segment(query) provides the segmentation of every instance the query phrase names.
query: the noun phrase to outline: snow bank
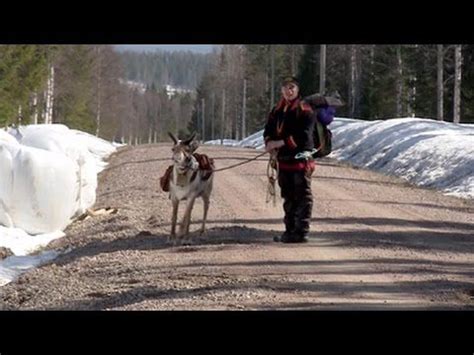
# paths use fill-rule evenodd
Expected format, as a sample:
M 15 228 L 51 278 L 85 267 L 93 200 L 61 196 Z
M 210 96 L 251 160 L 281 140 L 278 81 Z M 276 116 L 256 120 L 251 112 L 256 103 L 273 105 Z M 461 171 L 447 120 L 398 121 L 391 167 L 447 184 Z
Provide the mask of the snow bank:
M 56 257 L 57 253 L 53 251 L 48 251 L 35 255 L 29 255 L 53 240 L 64 236 L 63 230 L 75 216 L 79 215 L 94 204 L 96 199 L 97 175 L 106 165 L 104 159 L 116 150 L 119 145 L 113 144 L 81 131 L 71 130 L 64 124 L 22 126 L 18 129 L 0 130 L 0 246 L 10 249 L 15 255 L 0 261 L 0 286 L 10 282 L 21 273 Z
M 75 216 L 79 215 L 94 204 L 96 199 L 97 173 L 105 167 L 103 159 L 115 151 L 116 147 L 103 140 L 79 131 L 71 130 L 64 125 L 55 124 L 51 125 L 32 125 L 0 132 L 0 226 L 0 245 L 9 248 L 16 254 L 33 250 L 34 239 L 38 246 L 50 241 L 50 235 L 58 237 Z M 27 247 L 16 248 L 18 240 L 22 240 Z
M 332 128 L 334 136 L 334 150 L 330 157 L 349 162 L 357 166 L 379 171 L 389 175 L 397 176 L 420 186 L 439 189 L 450 195 L 467 198 L 474 198 L 474 126 L 463 125 L 418 118 L 400 118 L 382 121 L 362 122 L 358 120 L 340 119 Z
M 329 126 L 333 134 L 333 151 L 328 157 L 347 162 L 353 165 L 382 172 L 386 174 L 400 177 L 420 186 L 433 188 L 442 190 L 445 194 L 465 198 L 474 198 L 474 125 L 466 124 L 456 124 L 428 119 L 416 118 L 402 118 L 373 121 L 365 121 L 347 118 L 335 118 L 334 122 Z M 264 145 L 262 129 L 241 141 L 224 140 L 224 145 L 262 149 Z M 220 144 L 220 140 L 213 140 L 205 144 Z

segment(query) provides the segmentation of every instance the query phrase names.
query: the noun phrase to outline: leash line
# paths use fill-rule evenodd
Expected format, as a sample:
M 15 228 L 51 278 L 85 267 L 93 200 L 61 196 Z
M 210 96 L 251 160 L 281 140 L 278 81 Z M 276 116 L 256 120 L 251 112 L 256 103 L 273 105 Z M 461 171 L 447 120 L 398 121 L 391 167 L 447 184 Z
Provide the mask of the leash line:
M 214 169 L 211 171 L 216 172 L 227 170 L 250 162 L 255 160 L 264 155 L 268 153 L 266 152 L 264 152 L 252 158 L 246 160 L 242 162 L 222 168 L 218 169 Z

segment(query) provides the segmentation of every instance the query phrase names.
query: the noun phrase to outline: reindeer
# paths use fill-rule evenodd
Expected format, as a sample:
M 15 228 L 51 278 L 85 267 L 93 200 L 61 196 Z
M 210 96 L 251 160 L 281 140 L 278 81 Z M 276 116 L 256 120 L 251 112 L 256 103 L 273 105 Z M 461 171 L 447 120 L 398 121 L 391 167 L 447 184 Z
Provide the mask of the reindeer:
M 189 234 L 189 228 L 191 220 L 191 214 L 196 197 L 202 197 L 204 204 L 204 208 L 202 224 L 200 234 L 204 234 L 213 182 L 213 174 L 212 170 L 204 170 L 200 168 L 197 159 L 193 154 L 199 145 L 195 139 L 195 133 L 188 139 L 181 141 L 176 138 L 172 133 L 168 133 L 174 143 L 172 150 L 173 154 L 172 158 L 173 162 L 173 168 L 171 176 L 169 188 L 173 209 L 172 216 L 171 239 L 176 240 L 176 226 L 179 202 L 183 200 L 187 201 L 186 209 L 183 218 L 178 234 L 179 240 Z

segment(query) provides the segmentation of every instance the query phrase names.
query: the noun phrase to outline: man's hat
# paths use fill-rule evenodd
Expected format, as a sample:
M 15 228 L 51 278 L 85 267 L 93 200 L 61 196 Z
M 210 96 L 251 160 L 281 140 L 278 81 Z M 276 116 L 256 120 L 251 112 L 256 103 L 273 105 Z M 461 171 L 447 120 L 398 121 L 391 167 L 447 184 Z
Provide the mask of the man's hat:
M 288 77 L 284 77 L 281 83 L 281 86 L 284 86 L 288 84 L 292 83 L 298 86 L 299 87 L 300 85 L 297 78 L 293 76 L 286 76 Z

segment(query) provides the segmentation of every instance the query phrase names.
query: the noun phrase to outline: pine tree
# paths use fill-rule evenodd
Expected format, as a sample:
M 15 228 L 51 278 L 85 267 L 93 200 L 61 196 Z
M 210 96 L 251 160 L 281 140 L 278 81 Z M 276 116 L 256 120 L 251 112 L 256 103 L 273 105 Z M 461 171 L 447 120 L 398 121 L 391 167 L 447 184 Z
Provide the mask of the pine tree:
M 319 55 L 320 45 L 305 45 L 303 54 L 300 61 L 299 68 L 298 77 L 300 84 L 300 92 L 302 96 L 310 95 L 319 91 Z
M 4 125 L 13 123 L 17 123 L 19 109 L 21 108 L 23 119 L 22 123 L 28 123 L 32 113 L 32 108 L 30 104 L 35 92 L 41 89 L 47 74 L 47 68 L 46 64 L 47 56 L 47 48 L 37 45 L 0 45 L 0 124 Z

